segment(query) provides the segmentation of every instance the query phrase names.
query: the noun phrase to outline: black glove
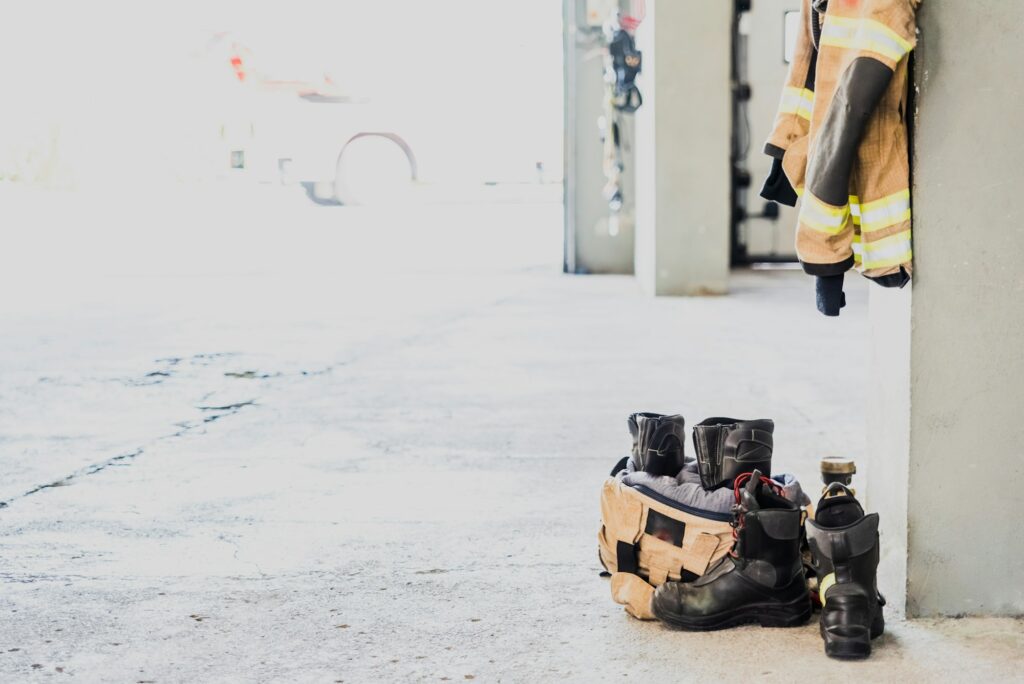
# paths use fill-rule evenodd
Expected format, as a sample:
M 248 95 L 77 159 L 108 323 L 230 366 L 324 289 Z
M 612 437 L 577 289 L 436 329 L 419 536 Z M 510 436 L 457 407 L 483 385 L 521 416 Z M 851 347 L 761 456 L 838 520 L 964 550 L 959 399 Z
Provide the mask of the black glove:
M 816 299 L 818 311 L 827 316 L 839 316 L 841 308 L 846 305 L 845 296 L 843 289 L 844 274 L 827 276 L 816 276 Z
M 771 170 L 762 187 L 760 195 L 764 199 L 777 202 L 784 205 L 794 207 L 797 202 L 797 195 L 783 170 L 781 160 L 773 158 Z

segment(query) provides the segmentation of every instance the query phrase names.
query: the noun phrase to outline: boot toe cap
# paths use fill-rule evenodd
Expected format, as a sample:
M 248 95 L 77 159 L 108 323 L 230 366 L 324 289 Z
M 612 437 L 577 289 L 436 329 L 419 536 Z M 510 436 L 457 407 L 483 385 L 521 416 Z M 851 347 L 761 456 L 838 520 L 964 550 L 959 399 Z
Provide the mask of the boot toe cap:
M 663 620 L 670 619 L 679 615 L 684 606 L 683 593 L 681 589 L 681 583 L 673 582 L 667 582 L 656 588 L 652 598 L 651 605 L 652 610 L 656 617 Z
M 655 615 L 661 619 L 671 621 L 680 619 L 705 617 L 709 614 L 707 601 L 702 600 L 701 593 L 691 585 L 679 582 L 668 582 L 657 588 L 652 599 L 652 609 Z

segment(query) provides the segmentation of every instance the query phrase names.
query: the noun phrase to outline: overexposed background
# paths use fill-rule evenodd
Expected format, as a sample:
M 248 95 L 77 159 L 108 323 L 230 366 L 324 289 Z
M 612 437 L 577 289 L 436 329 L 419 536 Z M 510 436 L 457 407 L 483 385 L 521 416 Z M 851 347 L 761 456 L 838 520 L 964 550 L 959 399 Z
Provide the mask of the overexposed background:
M 308 136 L 312 106 L 285 92 L 273 93 L 238 81 L 229 61 L 232 46 L 246 50 L 247 68 L 271 79 L 318 82 L 327 74 L 338 91 L 372 107 L 376 122 L 400 132 L 415 150 L 423 182 L 558 182 L 561 178 L 561 3 L 535 0 L 511 3 L 494 0 L 452 0 L 443 4 L 408 0 L 302 0 L 287 3 L 215 2 L 138 3 L 102 1 L 85 3 L 62 2 L 6 3 L 0 28 L 0 82 L 4 91 L 0 119 L 0 180 L 21 180 L 68 188 L 104 182 L 153 182 L 206 180 L 227 175 L 226 150 L 241 130 L 265 147 L 272 139 Z

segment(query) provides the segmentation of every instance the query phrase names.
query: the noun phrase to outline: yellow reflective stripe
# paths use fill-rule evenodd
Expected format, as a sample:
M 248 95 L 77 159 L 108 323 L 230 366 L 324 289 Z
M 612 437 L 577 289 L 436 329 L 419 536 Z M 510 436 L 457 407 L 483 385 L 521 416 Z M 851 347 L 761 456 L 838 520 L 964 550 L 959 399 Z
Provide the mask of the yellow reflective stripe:
M 816 198 L 813 194 L 808 192 L 802 203 L 798 220 L 803 224 L 818 231 L 833 234 L 841 232 L 845 226 L 849 211 L 849 204 L 841 207 L 836 207 L 827 204 Z
M 854 225 L 859 226 L 861 225 L 861 209 L 858 198 L 852 195 L 850 197 L 850 212 Z
M 913 48 L 912 44 L 883 24 L 875 20 L 851 18 L 828 15 L 822 28 L 820 44 L 856 50 L 874 52 L 897 62 Z
M 854 262 L 858 264 L 862 262 L 863 246 L 860 234 L 855 233 L 851 245 L 854 257 Z
M 870 241 L 862 241 L 866 252 L 870 252 L 888 248 L 893 245 L 905 243 L 908 247 L 911 239 L 911 230 L 906 230 L 899 233 L 876 240 Z
M 911 231 L 907 230 L 875 241 L 864 242 L 862 246 L 863 264 L 865 268 L 877 268 L 909 262 L 912 258 L 911 239 Z
M 826 575 L 821 581 L 819 587 L 819 601 L 823 607 L 826 603 L 826 596 L 827 592 L 832 586 L 836 584 L 836 577 L 834 572 Z
M 861 205 L 861 219 L 863 232 L 873 232 L 910 219 L 911 215 L 909 188 L 893 194 L 878 200 Z
M 865 269 L 870 269 L 885 268 L 900 265 L 907 264 L 912 261 L 912 252 L 908 250 L 904 254 L 894 257 L 879 260 L 863 261 L 861 266 Z
M 810 121 L 813 107 L 814 97 L 814 92 L 808 89 L 788 86 L 784 88 L 779 109 L 780 113 L 787 114 L 795 114 L 809 121 Z

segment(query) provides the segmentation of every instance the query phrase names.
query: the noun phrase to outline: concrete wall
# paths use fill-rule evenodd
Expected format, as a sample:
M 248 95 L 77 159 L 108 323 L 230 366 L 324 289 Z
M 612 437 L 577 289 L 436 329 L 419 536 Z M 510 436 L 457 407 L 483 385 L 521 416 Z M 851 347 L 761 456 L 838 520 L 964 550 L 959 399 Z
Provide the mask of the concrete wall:
M 886 561 L 884 581 L 900 584 L 900 545 L 905 541 L 906 611 L 911 616 L 964 614 L 1017 615 L 1024 613 L 1024 539 L 1017 510 L 1024 491 L 1024 215 L 1020 199 L 1024 181 L 1024 117 L 1019 106 L 1024 93 L 1024 45 L 1016 34 L 1024 22 L 1024 2 L 1003 0 L 925 0 L 919 14 L 920 39 L 916 55 L 917 100 L 913 199 L 915 268 L 913 293 L 872 293 L 872 345 L 879 351 L 869 376 L 873 416 L 868 425 L 870 504 L 883 514 Z M 909 377 L 898 370 L 909 359 Z
M 730 27 L 733 3 L 722 0 L 647 0 L 647 16 L 637 33 L 637 42 L 645 57 L 640 83 L 646 101 L 636 115 L 636 274 L 645 291 L 659 295 L 685 295 L 725 293 L 728 283 L 729 237 L 729 160 L 731 127 L 730 60 Z

